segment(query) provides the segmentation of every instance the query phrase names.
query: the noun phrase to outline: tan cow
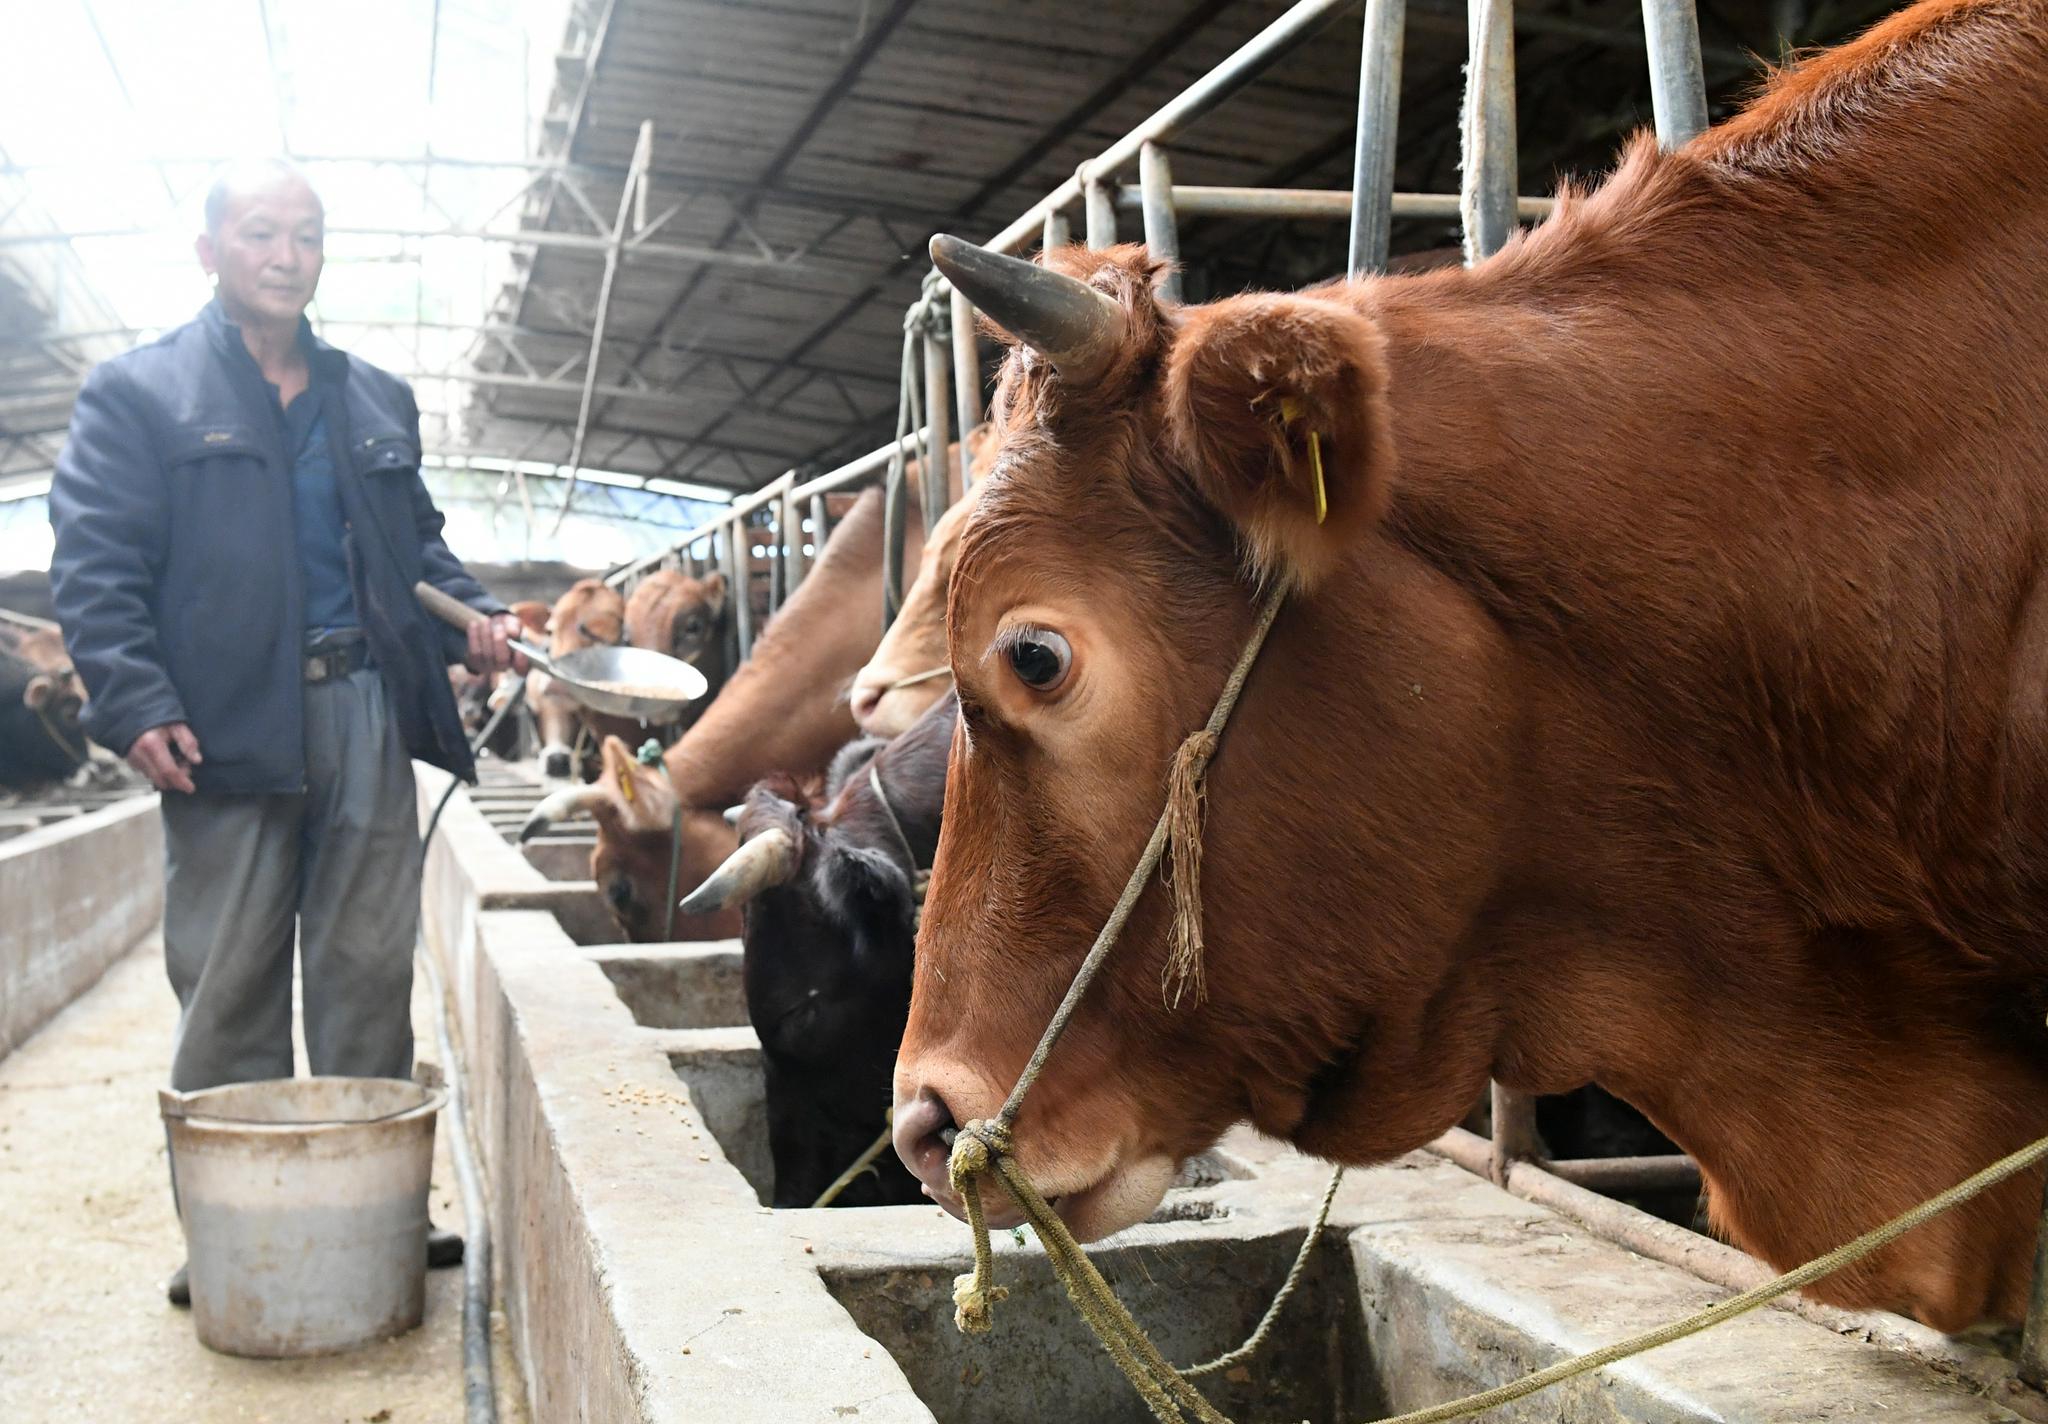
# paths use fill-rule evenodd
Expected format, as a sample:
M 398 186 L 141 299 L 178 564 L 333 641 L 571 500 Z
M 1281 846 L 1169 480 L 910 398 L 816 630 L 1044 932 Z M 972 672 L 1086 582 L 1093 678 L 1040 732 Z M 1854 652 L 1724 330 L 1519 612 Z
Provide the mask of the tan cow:
M 1672 153 L 1638 138 L 1612 178 L 1475 268 L 1171 307 L 1142 249 L 1055 252 L 1050 272 L 939 238 L 934 252 L 953 283 L 1024 342 L 1001 372 L 1002 448 L 963 532 L 947 617 L 961 710 L 897 1076 L 898 1151 L 947 1204 L 945 1127 L 996 1113 L 1156 824 L 1176 750 L 1206 719 L 1270 589 L 1289 590 L 1209 774 L 1197 907 L 1206 995 L 1165 993 L 1174 898 L 1155 876 L 1014 1123 L 1015 1160 L 1085 1238 L 1143 1219 L 1183 1159 L 1239 1120 L 1344 1163 L 1388 1160 L 1455 1124 L 1490 1076 L 1531 1094 L 1597 1082 L 1637 1105 L 1700 1162 L 1719 1229 L 1780 1269 L 1820 1255 L 2048 1132 L 2048 265 L 2048 2 L 1931 0 L 1777 76 L 1747 112 Z M 1944 1330 L 2024 1312 L 2044 1180 L 2037 1166 L 1813 1288 L 1835 1304 L 1905 1310 Z
M 633 737 L 639 725 L 628 719 L 606 717 L 587 711 L 538 667 L 528 673 L 528 703 L 534 713 L 542 743 L 540 761 L 543 774 L 551 779 L 579 779 L 593 769 L 598 745 L 605 736 Z M 556 657 L 593 645 L 617 645 L 624 640 L 625 597 L 596 578 L 578 580 L 556 601 L 546 627 L 549 656 Z M 578 744 L 585 750 L 579 760 Z
M 698 579 L 678 570 L 662 569 L 645 576 L 633 589 L 625 606 L 625 628 L 630 645 L 667 654 L 697 667 L 707 680 L 707 692 L 694 702 L 670 730 L 676 735 L 688 729 L 717 696 L 729 675 L 731 616 L 726 575 L 716 571 Z

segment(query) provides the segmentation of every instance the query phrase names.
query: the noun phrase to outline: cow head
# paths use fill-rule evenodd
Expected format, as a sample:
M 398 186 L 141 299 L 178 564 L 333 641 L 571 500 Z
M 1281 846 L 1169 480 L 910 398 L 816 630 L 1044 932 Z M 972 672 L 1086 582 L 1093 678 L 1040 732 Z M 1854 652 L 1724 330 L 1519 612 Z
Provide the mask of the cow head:
M 727 611 L 727 579 L 718 571 L 697 579 L 676 570 L 658 570 L 641 580 L 626 603 L 625 623 L 631 645 L 659 651 L 698 666 L 722 658 Z
M 18 741 L 22 766 L 38 776 L 61 777 L 76 769 L 88 756 L 88 742 L 80 720 L 87 695 L 57 629 L 19 630 L 0 625 L 0 655 L 11 663 L 4 681 L 10 696 L 17 697 L 19 730 L 9 736 Z
M 1313 621 L 1314 593 L 1367 539 L 1386 504 L 1391 458 L 1382 339 L 1368 316 L 1331 296 L 1260 294 L 1178 309 L 1154 296 L 1161 268 L 1136 247 L 1054 252 L 1049 271 L 939 238 L 933 253 L 954 284 L 1015 336 L 994 401 L 1001 437 L 960 539 L 946 622 L 961 711 L 896 1086 L 897 1150 L 949 1207 L 942 1132 L 951 1124 L 995 1115 L 1122 889 L 1160 813 L 1174 751 L 1206 718 L 1248 636 L 1264 588 L 1295 588 L 1209 777 L 1204 889 L 1207 999 L 1170 1005 L 1162 989 L 1172 906 L 1159 885 L 1149 887 L 1015 1123 L 1018 1162 L 1085 1238 L 1143 1219 L 1184 1159 L 1243 1117 L 1312 1150 L 1324 1145 L 1321 1097 L 1342 1085 L 1354 1102 L 1358 1022 L 1408 1039 L 1441 966 L 1425 957 L 1336 973 L 1320 949 L 1327 910 L 1363 875 L 1401 867 L 1402 854 L 1353 856 L 1330 791 L 1331 758 L 1366 758 L 1367 748 L 1318 742 L 1340 724 L 1354 736 L 1364 715 L 1340 701 L 1371 702 L 1378 633 Z M 1482 811 L 1414 718 L 1371 749 L 1391 768 L 1376 827 L 1387 842 L 1475 832 L 1444 817 Z M 1431 1081 L 1428 1102 L 1399 1101 L 1403 1086 L 1388 1083 L 1383 1139 L 1346 1138 L 1346 1152 L 1405 1151 L 1454 1121 L 1484 1081 L 1485 1065 L 1460 1059 L 1454 1085 Z M 1403 917 L 1447 898 L 1427 875 L 1457 876 L 1455 855 L 1402 886 Z
M 918 902 L 915 883 L 935 844 L 954 714 L 949 699 L 896 742 L 862 739 L 833 759 L 822 798 L 807 797 L 793 778 L 775 777 L 753 788 L 739 818 L 740 848 L 683 904 L 694 911 L 745 907 L 745 978 L 750 1017 L 762 1044 L 768 1076 L 767 1112 L 776 1172 L 776 1205 L 808 1206 L 873 1139 L 890 1104 L 892 1067 L 907 1013 Z M 847 1206 L 917 1201 L 919 1184 L 893 1159 L 839 1198 Z M 869 765 L 888 802 L 877 796 Z
M 916 577 L 897 616 L 871 658 L 854 679 L 849 695 L 852 713 L 865 735 L 888 737 L 900 736 L 929 708 L 942 699 L 951 687 L 946 638 L 946 608 L 948 587 L 971 502 L 963 499 L 945 511 L 927 539 Z
M 632 942 L 660 942 L 671 933 L 676 940 L 728 939 L 740 931 L 738 911 L 669 915 L 666 893 L 673 863 L 678 894 L 701 882 L 735 847 L 734 831 L 721 812 L 684 805 L 677 819 L 677 799 L 661 766 L 642 764 L 619 737 L 607 735 L 600 745 L 600 775 L 595 782 L 562 788 L 540 801 L 519 834 L 525 842 L 558 824 L 579 819 L 595 820 L 600 834 L 592 860 L 592 878 L 610 913 Z
M 593 645 L 622 643 L 625 633 L 625 599 L 617 590 L 592 577 L 577 581 L 556 602 L 546 625 L 549 655 L 554 658 Z M 537 669 L 528 674 L 528 700 L 536 719 L 542 744 L 541 763 L 543 774 L 554 779 L 569 779 L 578 773 L 573 763 L 573 749 L 583 714 L 579 703 L 545 673 Z

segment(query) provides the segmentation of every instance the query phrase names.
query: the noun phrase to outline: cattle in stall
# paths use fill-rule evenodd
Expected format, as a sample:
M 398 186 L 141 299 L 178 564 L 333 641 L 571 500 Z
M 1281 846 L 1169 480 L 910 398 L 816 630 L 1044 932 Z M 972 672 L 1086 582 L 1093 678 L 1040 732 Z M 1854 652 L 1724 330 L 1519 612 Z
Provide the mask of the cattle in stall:
M 865 491 L 838 526 L 811 572 L 762 631 L 750 658 L 733 673 L 720 695 L 654 767 L 641 764 L 621 738 L 607 741 L 597 782 L 560 791 L 542 801 L 521 833 L 527 839 L 561 819 L 593 817 L 598 831 L 592 874 L 613 916 L 633 941 L 729 937 L 739 931 L 738 912 L 671 916 L 668 885 L 699 885 L 736 847 L 736 834 L 723 816 L 755 782 L 777 772 L 814 776 L 858 731 L 846 706 L 845 688 L 879 641 L 883 552 L 882 494 Z M 906 528 L 906 562 L 922 554 L 921 521 L 913 515 Z
M 1055 252 L 1049 272 L 939 238 L 934 251 L 954 285 L 1019 338 L 999 378 L 1003 444 L 964 530 L 947 614 L 961 713 L 897 1079 L 897 1148 L 947 1205 L 945 1126 L 995 1114 L 1152 831 L 1176 751 L 1208 714 L 1269 590 L 1288 592 L 1207 777 L 1198 905 L 1204 996 L 1162 996 L 1177 907 L 1149 886 L 1014 1124 L 1016 1162 L 1087 1239 L 1144 1218 L 1181 1159 L 1242 1117 L 1316 1155 L 1362 1164 L 1417 1148 L 1457 1121 L 1490 1077 L 1537 1094 L 1597 1081 L 1638 1106 L 1699 1161 L 1717 1229 L 1779 1269 L 1821 1255 L 2048 1131 L 2048 334 L 2047 7 L 2041 0 L 1931 0 L 1777 74 L 1744 113 L 1670 153 L 1638 137 L 1613 176 L 1473 268 L 1171 307 L 1142 249 Z M 2024 1313 L 2044 1174 L 2037 1166 L 1810 1288 L 1826 1302 L 1906 1311 L 1943 1330 Z
M 691 912 L 744 909 L 744 980 L 750 1018 L 762 1045 L 776 1206 L 809 1206 L 871 1144 L 887 1120 L 895 1053 L 909 1008 L 911 963 L 924 872 L 936 843 L 956 706 L 948 696 L 895 741 L 865 737 L 835 755 L 818 799 L 789 776 L 772 777 L 751 790 L 738 820 L 739 848 L 683 904 Z M 922 1200 L 921 1185 L 891 1153 L 857 1181 L 836 1200 L 846 1206 L 900 1204 Z
M 951 673 L 947 658 L 945 615 L 947 589 L 970 502 L 961 499 L 940 517 L 926 542 L 914 582 L 906 592 L 902 606 L 872 656 L 854 677 L 849 696 L 852 713 L 864 736 L 893 737 L 904 732 L 951 689 Z
M 596 750 L 605 736 L 636 737 L 641 730 L 635 721 L 592 713 L 537 667 L 527 673 L 527 701 L 534 714 L 541 743 L 540 764 L 543 775 L 554 780 L 586 778 L 596 764 Z M 555 601 L 546 626 L 548 652 L 552 658 L 595 645 L 619 645 L 625 637 L 625 599 L 618 591 L 593 577 L 577 581 Z
M 700 579 L 670 568 L 649 573 L 632 589 L 625 606 L 626 636 L 632 646 L 660 652 L 694 665 L 706 678 L 707 692 L 691 704 L 683 716 L 662 731 L 676 735 L 687 730 L 719 694 L 730 671 L 731 616 L 726 575 L 715 570 Z
M 79 719 L 87 696 L 57 629 L 26 627 L 0 622 L 0 786 L 19 788 L 65 779 L 89 760 L 92 751 Z

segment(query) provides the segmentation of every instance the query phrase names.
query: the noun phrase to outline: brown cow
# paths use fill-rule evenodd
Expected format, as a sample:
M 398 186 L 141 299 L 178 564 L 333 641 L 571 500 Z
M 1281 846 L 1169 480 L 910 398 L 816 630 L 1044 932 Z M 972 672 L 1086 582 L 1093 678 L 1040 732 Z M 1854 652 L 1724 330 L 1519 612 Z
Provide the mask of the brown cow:
M 2034 0 L 1934 0 L 1778 77 L 1744 114 L 1674 153 L 1636 139 L 1613 178 L 1476 268 L 1172 308 L 1154 295 L 1158 267 L 1135 248 L 1055 253 L 1050 274 L 940 238 L 933 246 L 953 282 L 1024 340 L 1001 375 L 1002 447 L 964 533 L 948 614 L 961 713 L 897 1078 L 898 1150 L 943 1199 L 946 1121 L 994 1116 L 1154 826 L 1174 750 L 1207 717 L 1267 587 L 1291 589 L 1207 780 L 1205 999 L 1162 1003 L 1172 896 L 1150 886 L 1015 1124 L 1017 1160 L 1087 1238 L 1143 1218 L 1182 1159 L 1239 1119 L 1341 1162 L 1384 1161 L 1452 1126 L 1490 1076 L 1537 1094 L 1597 1081 L 1640 1107 L 1700 1161 L 1720 1229 L 1779 1268 L 1816 1256 L 2048 1132 L 2048 267 L 2048 4 Z M 2023 1313 L 2043 1182 L 2036 1168 L 1813 1288 L 1829 1302 L 1905 1310 L 1944 1330 Z
M 706 678 L 707 690 L 671 728 L 676 734 L 688 729 L 717 696 L 730 673 L 728 581 L 722 572 L 713 572 L 700 579 L 666 568 L 649 574 L 635 586 L 625 605 L 626 638 L 632 646 L 661 652 L 694 665 Z
M 537 668 L 528 673 L 528 702 L 535 716 L 542 745 L 540 759 L 543 775 L 556 780 L 588 775 L 598 742 L 605 736 L 635 737 L 640 732 L 638 724 L 628 719 L 607 717 L 587 711 L 550 677 Z M 551 658 L 594 645 L 622 643 L 625 635 L 625 597 L 595 578 L 578 579 L 556 602 L 547 624 L 548 648 Z M 580 738 L 591 749 L 579 766 L 576 750 Z
M 934 525 L 901 608 L 868 663 L 856 676 L 849 693 L 851 709 L 863 735 L 893 738 L 902 734 L 952 688 L 944 627 L 947 590 L 968 505 L 957 497 Z M 997 428 L 985 422 L 975 427 L 964 442 L 976 469 L 981 469 L 996 446 Z
M 93 755 L 80 719 L 87 695 L 56 627 L 30 627 L 0 621 L 0 786 L 23 787 L 68 777 Z
M 683 807 L 680 864 L 676 884 L 684 892 L 702 883 L 736 848 L 737 836 L 722 816 L 756 782 L 773 773 L 814 774 L 857 732 L 843 694 L 850 678 L 872 652 L 881 633 L 882 496 L 874 489 L 863 494 L 836 529 L 814 568 L 764 629 L 748 660 L 732 674 L 721 694 L 663 757 L 663 770 L 637 765 L 622 741 L 607 742 L 599 781 L 560 793 L 541 803 L 522 834 L 531 837 L 559 818 L 594 815 L 599 835 L 592 872 L 614 916 L 634 941 L 660 940 L 669 922 L 667 895 L 675 853 L 676 799 Z M 739 932 L 737 910 L 702 916 L 677 915 L 673 927 L 677 939 L 727 938 Z M 906 532 L 906 562 L 922 554 L 922 525 L 913 502 Z
M 952 688 L 947 652 L 945 613 L 948 586 L 971 501 L 961 500 L 948 509 L 937 522 L 923 551 L 915 581 L 906 593 L 904 603 L 867 664 L 855 676 L 850 693 L 851 711 L 864 735 L 894 738 L 902 733 Z

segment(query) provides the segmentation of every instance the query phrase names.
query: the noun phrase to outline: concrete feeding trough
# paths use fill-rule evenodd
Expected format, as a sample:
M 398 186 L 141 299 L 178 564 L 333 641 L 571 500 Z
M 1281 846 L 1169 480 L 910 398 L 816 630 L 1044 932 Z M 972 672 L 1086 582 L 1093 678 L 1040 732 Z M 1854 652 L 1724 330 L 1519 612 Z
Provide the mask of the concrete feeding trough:
M 503 1264 L 500 1285 L 536 1417 L 714 1421 L 1067 1419 L 1140 1423 L 1148 1414 L 1067 1303 L 1035 1241 L 996 1233 L 998 1279 L 1010 1289 L 990 1336 L 963 1338 L 952 1326 L 951 1282 L 970 1265 L 967 1229 L 932 1206 L 772 1210 L 760 1048 L 745 1018 L 737 944 L 620 945 L 589 882 L 550 877 L 495 821 L 458 796 L 430 853 L 425 887 L 427 936 L 455 988 Z M 1355 1421 L 1458 1397 L 1690 1312 L 1728 1294 L 1676 1267 L 1642 1257 L 1429 1153 L 1348 1175 L 1300 1290 L 1256 1359 L 1200 1382 L 1217 1405 L 1239 1420 Z M 1501 1420 L 1805 1421 L 1853 1416 L 1980 1424 L 2024 1418 L 1970 1382 L 1786 1311 L 1769 1309 L 1495 1412 Z M 1199 1180 L 1172 1191 L 1155 1217 L 1090 1252 L 1169 1359 L 1187 1365 L 1238 1345 L 1283 1279 L 1328 1182 L 1326 1166 L 1241 1130 Z M 422 774 L 423 814 L 446 781 Z

